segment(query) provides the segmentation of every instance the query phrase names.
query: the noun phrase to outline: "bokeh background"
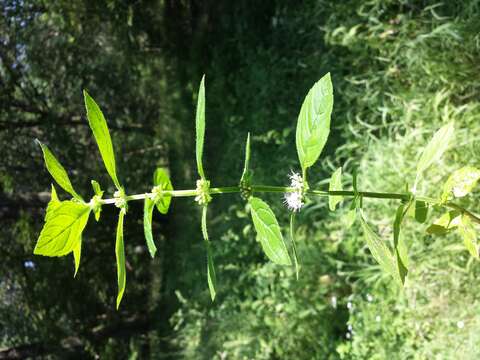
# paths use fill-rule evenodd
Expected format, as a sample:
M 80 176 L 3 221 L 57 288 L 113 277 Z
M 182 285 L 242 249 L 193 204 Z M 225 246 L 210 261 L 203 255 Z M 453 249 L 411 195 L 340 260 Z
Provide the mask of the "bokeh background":
M 114 249 L 116 208 L 105 206 L 98 224 L 91 219 L 85 233 L 81 267 L 73 280 L 73 258 L 42 258 L 32 254 L 42 223 L 52 180 L 45 169 L 35 137 L 46 143 L 66 167 L 79 194 L 91 197 L 90 179 L 97 179 L 110 195 L 114 189 L 104 169 L 85 116 L 81 89 L 87 89 L 104 110 L 112 134 L 121 178 L 130 194 L 150 190 L 154 168 L 168 166 L 175 188 L 193 188 L 195 183 L 194 128 L 196 93 L 201 76 L 206 73 L 207 119 L 205 169 L 213 185 L 237 185 L 242 170 L 244 144 L 248 130 L 252 133 L 252 164 L 255 184 L 287 185 L 289 172 L 299 168 L 295 147 L 296 119 L 304 96 L 315 81 L 330 70 L 335 91 L 332 131 L 326 148 L 310 176 L 310 184 L 324 189 L 334 168 L 344 166 L 344 187 L 350 186 L 353 168 L 358 171 L 361 190 L 401 191 L 413 181 L 417 157 L 434 131 L 447 121 L 456 120 L 457 131 L 453 148 L 429 172 L 419 191 L 434 197 L 450 172 L 464 165 L 480 166 L 480 1 L 345 0 L 267 1 L 164 0 L 160 1 L 0 0 L 0 359 L 34 358 L 71 359 L 478 359 L 480 355 L 480 265 L 469 257 L 458 236 L 431 237 L 425 234 L 425 226 L 408 219 L 404 228 L 411 262 L 407 288 L 402 292 L 378 267 L 367 250 L 359 226 L 347 227 L 348 200 L 333 214 L 323 198 L 313 199 L 297 218 L 297 243 L 302 267 L 298 282 L 293 269 L 269 264 L 256 241 L 244 201 L 237 195 L 215 197 L 208 214 L 220 290 L 215 303 L 210 302 L 205 271 L 205 253 L 199 225 L 200 211 L 192 199 L 174 199 L 169 216 L 154 215 L 154 235 L 159 250 L 155 259 L 150 258 L 143 239 L 142 202 L 132 202 L 126 220 L 127 287 L 120 311 L 115 311 L 116 273 Z M 365 214 L 385 241 L 391 241 L 395 201 L 364 200 Z M 287 235 L 288 214 L 279 196 L 263 196 L 269 201 Z M 477 211 L 479 197 L 475 194 L 467 206 Z M 440 213 L 433 209 L 428 221 Z

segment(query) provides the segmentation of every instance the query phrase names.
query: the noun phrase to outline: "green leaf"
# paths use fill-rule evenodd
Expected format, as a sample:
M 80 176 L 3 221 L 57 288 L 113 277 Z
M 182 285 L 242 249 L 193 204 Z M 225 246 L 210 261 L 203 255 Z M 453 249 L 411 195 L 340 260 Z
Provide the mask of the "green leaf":
M 461 220 L 459 226 L 459 231 L 463 239 L 465 246 L 470 253 L 474 258 L 479 259 L 479 255 L 476 235 L 475 230 L 471 221 L 469 217 L 465 215 L 461 215 Z
M 101 188 L 98 182 L 94 180 L 91 180 L 91 184 L 94 191 L 95 195 L 102 197 L 103 196 L 104 192 Z
M 216 275 L 213 258 L 213 255 L 208 235 L 207 228 L 206 220 L 207 216 L 207 206 L 204 206 L 202 210 L 202 218 L 201 223 L 202 233 L 204 240 L 207 252 L 207 278 L 210 294 L 213 302 L 216 296 L 217 282 Z
M 46 210 L 45 221 L 48 221 L 51 217 L 55 210 L 56 209 L 57 209 L 60 204 L 60 202 L 57 195 L 56 190 L 53 184 L 51 186 L 51 199 L 48 204 Z
M 263 249 L 268 258 L 275 263 L 281 265 L 291 265 L 291 261 L 276 218 L 274 214 L 267 203 L 258 198 L 252 196 L 249 200 L 251 207 L 251 214 L 255 229 Z
M 145 198 L 144 207 L 144 232 L 147 245 L 149 251 L 152 258 L 154 258 L 157 249 L 153 239 L 152 230 L 152 217 L 154 205 L 153 199 Z
M 461 221 L 461 213 L 456 210 L 450 210 L 444 214 L 425 230 L 429 234 L 441 235 L 445 234 L 449 232 L 460 225 Z
M 94 191 L 95 195 L 95 196 L 97 199 L 101 199 L 103 195 L 104 192 L 105 191 L 101 190 L 99 183 L 94 180 L 91 180 L 92 187 Z M 95 219 L 97 222 L 99 221 L 102 208 L 101 204 L 93 208 Z
M 296 133 L 296 146 L 299 159 L 303 172 L 314 164 L 320 155 L 326 143 L 330 130 L 331 115 L 333 107 L 333 88 L 331 80 L 330 73 L 327 73 L 310 89 L 303 103 L 298 117 Z
M 420 223 L 424 223 L 426 221 L 428 214 L 429 206 L 426 202 L 412 199 L 412 200 L 408 207 L 407 206 L 406 215 L 408 216 L 415 219 L 416 221 Z
M 480 170 L 476 168 L 470 166 L 466 166 L 456 171 L 452 174 L 444 185 L 442 194 L 441 198 L 444 203 L 449 199 L 452 194 L 456 198 L 463 197 L 470 193 L 476 185 L 480 177 Z
M 74 277 L 76 277 L 80 265 L 81 253 L 82 239 L 80 235 L 80 239 L 77 246 L 74 248 L 73 252 L 75 267 Z
M 33 254 L 48 256 L 63 256 L 73 251 L 80 241 L 81 234 L 87 223 L 91 208 L 88 205 L 74 201 L 62 201 L 53 209 L 47 212 L 47 220 L 41 232 Z
M 346 217 L 347 221 L 346 222 L 346 228 L 348 229 L 352 227 L 355 222 L 357 215 L 357 210 L 360 209 L 360 197 L 358 193 L 357 186 L 356 176 L 356 172 L 354 170 L 353 177 L 353 184 L 355 195 L 350 205 L 350 210 L 347 212 Z
M 299 266 L 297 252 L 294 234 L 294 221 L 295 213 L 292 212 L 290 216 L 290 236 L 292 243 L 293 255 L 295 268 L 296 276 L 297 281 L 299 278 Z
M 160 186 L 162 190 L 166 190 L 170 191 L 173 190 L 173 187 L 169 177 L 168 173 L 165 169 L 161 168 L 157 168 L 155 172 L 153 181 L 155 186 Z M 157 198 L 155 204 L 158 210 L 162 214 L 167 214 L 171 201 L 171 195 L 162 195 L 158 200 Z
M 428 213 L 429 206 L 426 202 L 418 200 L 414 202 L 415 206 L 415 218 L 419 223 L 423 223 L 426 221 Z
M 387 246 L 378 235 L 374 232 L 372 230 L 366 222 L 362 212 L 360 218 L 361 223 L 364 233 L 367 245 L 371 253 L 374 258 L 379 264 L 382 270 L 393 276 L 397 281 L 401 282 L 398 275 L 396 263 L 394 258 L 391 252 Z
M 204 140 L 205 130 L 205 84 L 204 86 L 205 78 L 205 74 L 201 81 L 198 94 L 196 116 L 196 154 L 197 168 L 199 176 L 203 179 L 205 179 L 205 176 L 203 168 L 202 160 Z
M 342 173 L 342 169 L 340 166 L 332 175 L 329 186 L 329 191 L 342 191 L 343 189 L 341 179 Z M 331 211 L 335 210 L 337 204 L 343 200 L 343 196 L 331 196 L 333 195 L 329 196 L 329 207 Z
M 433 164 L 439 161 L 439 160 L 448 147 L 450 142 L 453 137 L 454 133 L 454 123 L 450 122 L 442 127 L 435 133 L 433 137 L 424 150 L 417 165 L 417 171 L 415 184 L 414 189 L 422 176 L 424 171 Z
M 48 171 L 60 187 L 61 187 L 75 198 L 78 200 L 83 201 L 82 197 L 78 194 L 77 194 L 72 185 L 68 175 L 64 168 L 49 149 L 46 145 L 42 143 L 38 140 L 36 140 L 40 146 L 42 150 L 46 167 Z
M 125 211 L 124 208 L 120 210 L 117 228 L 115 250 L 117 266 L 117 273 L 118 293 L 116 303 L 116 307 L 118 311 L 118 309 L 124 293 L 126 284 L 125 254 L 124 248 L 123 231 Z
M 121 186 L 118 180 L 116 170 L 116 165 L 112 142 L 108 128 L 107 123 L 101 110 L 95 101 L 89 95 L 85 89 L 84 92 L 84 97 L 88 120 L 98 146 L 102 158 L 107 171 L 118 190 Z
M 240 182 L 248 181 L 250 176 L 249 168 L 250 156 L 250 133 L 248 133 L 246 142 L 245 151 L 245 156 L 244 167 L 241 178 Z
M 394 243 L 396 260 L 397 268 L 402 285 L 405 283 L 405 279 L 408 273 L 408 250 L 403 238 L 400 232 L 401 225 L 407 210 L 411 203 L 409 203 L 406 210 L 404 204 L 400 205 L 397 210 L 394 222 L 393 231 L 394 229 Z
M 357 211 L 356 208 L 352 208 L 354 209 L 351 209 L 347 212 L 346 217 L 347 221 L 346 222 L 346 228 L 348 229 L 352 227 L 355 222 L 356 218 Z

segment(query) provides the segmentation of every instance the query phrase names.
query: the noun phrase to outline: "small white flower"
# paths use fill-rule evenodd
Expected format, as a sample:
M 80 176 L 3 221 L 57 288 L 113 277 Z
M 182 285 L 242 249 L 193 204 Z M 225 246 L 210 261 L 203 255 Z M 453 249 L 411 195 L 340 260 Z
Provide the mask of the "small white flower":
M 459 329 L 463 329 L 465 325 L 463 321 L 459 321 L 457 322 L 457 326 Z
M 302 196 L 300 193 L 296 192 L 292 192 L 290 193 L 286 193 L 285 196 L 285 203 L 290 210 L 295 211 L 299 211 L 302 207 L 304 204 L 302 200 Z
M 351 335 L 348 331 L 346 334 L 346 338 L 349 339 L 351 338 Z
M 373 296 L 369 294 L 368 295 L 367 293 L 366 298 L 368 302 L 372 302 L 373 300 Z
M 300 174 L 292 171 L 292 173 L 288 175 L 290 180 L 290 186 L 296 189 L 301 190 L 303 189 L 303 179 Z
M 353 306 L 352 302 L 348 302 L 347 304 L 347 308 L 350 310 L 354 309 L 353 308 Z
M 380 322 L 381 320 L 381 316 L 377 315 L 375 318 L 376 322 Z
M 352 332 L 353 328 L 354 327 L 350 324 L 349 323 L 347 327 L 349 332 Z

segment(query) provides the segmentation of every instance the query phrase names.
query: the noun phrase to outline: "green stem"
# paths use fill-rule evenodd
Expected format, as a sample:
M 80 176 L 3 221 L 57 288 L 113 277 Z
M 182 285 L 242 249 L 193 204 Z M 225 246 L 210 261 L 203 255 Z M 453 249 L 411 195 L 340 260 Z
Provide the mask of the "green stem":
M 443 203 L 440 200 L 429 197 L 417 196 L 415 200 L 423 201 L 431 205 L 440 205 L 460 211 L 463 214 L 470 217 L 476 223 L 480 224 L 480 218 L 474 214 L 460 206 L 454 203 L 449 202 Z M 359 191 L 358 193 L 361 197 L 366 198 L 385 199 L 400 200 L 407 201 L 413 196 L 409 193 L 373 192 Z M 265 193 L 284 193 L 297 191 L 295 188 L 279 186 L 259 185 L 252 185 L 252 192 Z M 355 192 L 346 190 L 338 191 L 308 190 L 306 195 L 323 196 L 336 196 L 353 197 L 357 194 Z M 162 194 L 173 197 L 194 197 L 198 195 L 196 189 L 190 190 L 164 190 Z M 213 195 L 235 193 L 240 193 L 240 186 L 230 186 L 228 187 L 222 187 L 210 188 L 209 194 Z M 141 194 L 130 195 L 126 196 L 126 201 L 142 200 L 148 197 L 153 197 L 154 193 L 145 193 Z M 115 204 L 115 198 L 101 199 L 101 204 Z

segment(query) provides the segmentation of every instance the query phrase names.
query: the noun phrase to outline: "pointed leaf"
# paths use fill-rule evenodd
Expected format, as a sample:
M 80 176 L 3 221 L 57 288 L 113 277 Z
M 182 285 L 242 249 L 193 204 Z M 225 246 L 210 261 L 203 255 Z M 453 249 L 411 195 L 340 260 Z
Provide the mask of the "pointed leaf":
M 117 268 L 117 273 L 118 293 L 116 303 L 116 307 L 118 311 L 118 309 L 124 293 L 126 284 L 125 254 L 124 248 L 123 231 L 125 211 L 126 210 L 122 209 L 119 214 L 116 237 L 115 252 L 116 256 Z
M 310 89 L 302 105 L 298 118 L 296 132 L 296 145 L 300 163 L 303 171 L 314 164 L 320 155 L 326 143 L 330 130 L 330 124 L 333 105 L 333 88 L 331 80 L 330 73 L 327 73 Z
M 202 210 L 202 219 L 201 223 L 202 233 L 204 239 L 207 252 L 207 279 L 210 293 L 212 301 L 214 301 L 216 296 L 217 282 L 212 251 L 211 246 L 208 235 L 207 228 L 206 220 L 207 216 L 207 206 L 204 206 Z
M 198 94 L 196 116 L 196 154 L 197 168 L 199 176 L 203 179 L 205 179 L 205 176 L 203 168 L 202 160 L 205 130 L 205 76 L 204 74 L 201 81 Z
M 106 121 L 102 112 L 98 105 L 89 95 L 85 89 L 84 92 L 84 97 L 88 120 L 98 146 L 102 158 L 107 171 L 117 188 L 120 189 L 121 187 L 117 177 L 115 157 L 112 142 Z
M 332 175 L 329 186 L 329 191 L 342 191 L 343 189 L 341 179 L 342 173 L 342 169 L 340 166 Z M 343 200 L 343 196 L 335 195 L 336 196 L 330 195 L 329 198 L 329 209 L 332 211 L 336 210 L 335 209 L 337 204 Z
M 394 241 L 395 253 L 397 268 L 402 285 L 405 283 L 405 279 L 408 273 L 408 250 L 403 238 L 400 233 L 401 224 L 403 220 L 406 213 L 406 207 L 411 206 L 411 203 L 406 206 L 403 204 L 398 207 L 395 218 L 394 223 Z
M 53 184 L 51 186 L 51 199 L 48 204 L 47 207 L 45 217 L 45 221 L 49 221 L 47 220 L 51 217 L 54 212 L 56 208 L 57 209 L 60 204 L 60 202 L 57 195 L 56 190 Z
M 104 192 L 101 188 L 98 182 L 94 180 L 91 180 L 91 184 L 94 191 L 95 195 L 102 197 L 103 196 Z
M 49 149 L 46 145 L 37 140 L 42 150 L 46 167 L 48 171 L 60 187 L 61 187 L 75 198 L 81 201 L 83 201 L 82 197 L 78 194 L 77 194 L 72 185 L 68 175 L 64 168 Z
M 153 259 L 157 250 L 157 249 L 153 239 L 152 230 L 152 217 L 154 205 L 153 199 L 145 198 L 144 207 L 144 229 L 145 237 L 148 249 L 150 254 Z
M 173 187 L 169 177 L 168 173 L 165 169 L 161 168 L 157 168 L 154 174 L 154 186 L 160 186 L 162 190 L 166 190 L 170 191 L 173 190 Z M 171 195 L 164 195 L 156 201 L 155 204 L 158 210 L 162 214 L 167 214 L 171 201 Z
M 444 203 L 449 199 L 452 194 L 456 198 L 463 197 L 470 193 L 476 185 L 480 178 L 480 170 L 470 166 L 466 166 L 454 172 L 449 178 L 445 184 L 443 188 L 443 192 L 441 198 Z
M 346 215 L 347 222 L 346 223 L 346 228 L 348 229 L 352 227 L 355 222 L 357 213 L 357 211 L 355 208 L 349 210 Z
M 417 165 L 417 172 L 415 184 L 414 188 L 422 176 L 424 171 L 433 164 L 439 161 L 444 152 L 448 149 L 449 144 L 454 134 L 454 123 L 450 122 L 438 130 L 428 144 L 424 150 Z
M 295 268 L 296 276 L 297 281 L 299 278 L 299 266 L 297 252 L 294 234 L 294 221 L 295 213 L 292 212 L 290 216 L 290 236 L 292 243 L 293 255 Z
M 101 199 L 103 195 L 104 191 L 102 190 L 101 189 L 100 185 L 95 180 L 91 180 L 92 187 L 94 191 L 96 199 Z M 100 205 L 93 208 L 95 219 L 97 222 L 99 221 L 102 208 L 102 206 Z
M 47 220 L 41 232 L 33 254 L 48 256 L 62 256 L 67 254 L 74 250 L 79 243 L 81 234 L 87 223 L 91 208 L 87 205 L 73 201 L 61 201 L 55 209 L 47 213 Z
M 77 246 L 74 248 L 73 252 L 75 267 L 74 277 L 76 277 L 80 265 L 81 255 L 82 239 L 80 235 L 80 239 Z
M 379 264 L 383 271 L 387 272 L 394 277 L 397 281 L 401 282 L 401 281 L 398 275 L 397 268 L 394 257 L 389 249 L 382 239 L 372 230 L 366 222 L 362 212 L 360 219 L 367 245 L 372 255 Z
M 251 207 L 251 214 L 255 229 L 263 249 L 268 258 L 275 263 L 281 265 L 291 265 L 291 261 L 276 218 L 274 214 L 267 203 L 258 198 L 252 196 L 249 200 Z
M 248 133 L 246 142 L 245 151 L 245 156 L 244 167 L 240 182 L 247 181 L 248 181 L 249 175 L 249 171 L 250 151 L 250 133 Z
M 444 214 L 425 230 L 429 234 L 442 235 L 447 233 L 453 229 L 459 226 L 461 221 L 461 213 L 456 210 L 451 210 Z
M 479 259 L 479 254 L 476 234 L 472 223 L 469 217 L 465 215 L 461 215 L 461 220 L 459 226 L 459 231 L 463 239 L 465 246 L 470 253 L 474 258 Z

